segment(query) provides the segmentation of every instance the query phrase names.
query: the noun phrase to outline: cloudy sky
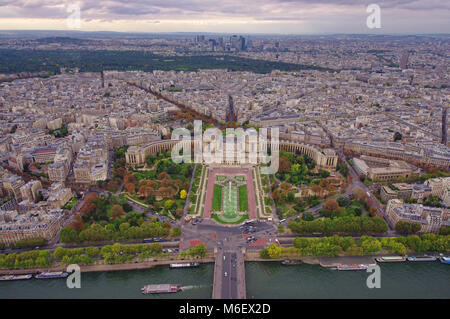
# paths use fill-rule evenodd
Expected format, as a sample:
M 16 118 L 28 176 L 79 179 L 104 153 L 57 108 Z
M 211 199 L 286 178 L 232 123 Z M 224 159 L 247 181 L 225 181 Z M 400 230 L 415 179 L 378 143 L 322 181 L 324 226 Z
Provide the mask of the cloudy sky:
M 450 33 L 450 0 L 275 0 L 95 0 L 0 0 L 0 29 L 7 30 L 17 29 L 66 30 L 77 25 L 66 22 L 71 14 L 68 10 L 71 4 L 78 4 L 80 8 L 80 31 L 184 32 L 272 33 L 293 34 L 340 33 L 410 34 L 421 33 Z M 379 5 L 381 12 L 381 28 L 369 29 L 366 23 L 367 18 L 372 12 L 366 13 L 367 6 L 372 3 Z

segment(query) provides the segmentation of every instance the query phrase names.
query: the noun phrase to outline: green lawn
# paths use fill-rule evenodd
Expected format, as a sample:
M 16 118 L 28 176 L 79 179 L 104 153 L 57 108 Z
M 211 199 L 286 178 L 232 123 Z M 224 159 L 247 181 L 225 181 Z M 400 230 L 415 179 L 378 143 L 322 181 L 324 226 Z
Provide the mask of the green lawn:
M 222 193 L 222 186 L 218 185 L 214 185 L 214 189 L 212 203 L 212 210 L 215 211 L 221 211 Z
M 239 186 L 239 211 L 243 212 L 247 212 L 248 210 L 248 202 L 247 189 L 246 185 L 241 185 L 243 186 Z

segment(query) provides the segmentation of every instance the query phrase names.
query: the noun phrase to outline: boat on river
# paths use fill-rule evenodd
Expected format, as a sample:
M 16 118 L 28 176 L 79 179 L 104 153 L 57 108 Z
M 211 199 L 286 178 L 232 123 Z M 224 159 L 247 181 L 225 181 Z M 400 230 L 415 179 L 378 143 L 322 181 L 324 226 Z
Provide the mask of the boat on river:
M 179 284 L 149 284 L 140 289 L 143 294 L 152 294 L 171 293 L 175 293 L 181 291 L 181 285 Z
M 49 279 L 60 278 L 64 278 L 68 276 L 68 273 L 64 272 L 45 272 L 38 274 L 34 276 L 37 279 Z
M 34 276 L 30 274 L 25 274 L 27 275 L 6 275 L 0 276 L 0 281 L 6 281 L 23 280 L 27 280 L 32 278 Z
M 196 262 L 192 262 L 194 263 L 173 263 L 169 265 L 169 268 L 173 269 L 182 268 L 192 268 L 199 267 L 200 263 Z
M 341 265 L 337 266 L 337 270 L 342 271 L 352 271 L 363 270 L 367 270 L 368 268 L 368 266 L 363 264 L 350 264 L 348 265 Z
M 423 262 L 436 261 L 437 259 L 436 257 L 432 256 L 411 256 L 406 259 L 410 262 Z
M 374 259 L 378 262 L 402 262 L 406 261 L 406 257 L 402 256 L 381 256 L 383 257 L 378 257 Z

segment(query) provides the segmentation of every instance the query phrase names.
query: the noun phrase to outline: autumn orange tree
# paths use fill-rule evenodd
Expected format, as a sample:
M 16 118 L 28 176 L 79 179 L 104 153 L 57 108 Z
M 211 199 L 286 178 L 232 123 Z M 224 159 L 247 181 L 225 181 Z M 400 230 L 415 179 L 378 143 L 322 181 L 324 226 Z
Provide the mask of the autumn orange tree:
M 98 198 L 98 194 L 96 193 L 91 193 L 87 195 L 82 207 L 81 206 L 80 212 L 79 212 L 81 216 L 96 209 L 96 204 L 93 202 Z
M 285 191 L 286 191 L 290 190 L 292 186 L 291 185 L 291 184 L 286 182 L 282 182 L 280 185 L 281 188 Z
M 131 183 L 126 183 L 124 186 L 126 190 L 129 194 L 133 194 L 134 193 L 136 189 L 135 184 Z
M 120 185 L 118 181 L 114 180 L 110 180 L 107 184 L 106 188 L 107 190 L 112 192 L 117 190 Z
M 372 205 L 372 206 L 369 207 L 369 214 L 372 218 L 373 217 L 377 215 L 377 209 L 376 207 Z
M 362 189 L 358 188 L 354 189 L 352 191 L 356 200 L 364 200 L 367 195 Z
M 117 218 L 122 218 L 120 217 L 124 216 L 124 211 L 122 206 L 117 204 L 115 204 L 112 208 L 111 213 L 113 221 L 114 220 Z
M 162 181 L 162 180 L 170 178 L 169 177 L 169 176 L 167 172 L 161 172 L 158 176 L 158 180 Z
M 322 190 L 322 188 L 318 185 L 313 185 L 311 188 L 311 189 L 314 193 L 316 195 L 321 196 Z
M 334 213 L 335 212 L 339 209 L 339 205 L 337 201 L 336 200 L 331 198 L 326 201 L 323 207 L 325 211 L 326 211 L 330 214 Z
M 279 161 L 279 170 L 277 170 L 281 173 L 286 173 L 290 172 L 291 164 L 288 158 L 284 156 L 282 156 Z
M 126 169 L 122 167 L 121 167 L 114 169 L 114 171 L 113 172 L 115 176 L 122 178 L 126 175 Z
M 280 193 L 279 189 L 275 189 L 272 193 L 272 197 L 275 202 L 278 202 L 280 199 Z
M 135 182 L 135 178 L 133 174 L 129 172 L 127 172 L 124 176 L 124 183 L 131 183 L 129 182 L 133 183 Z
M 80 213 L 77 213 L 74 217 L 74 218 L 70 226 L 78 232 L 80 232 L 84 227 L 84 223 L 81 217 Z
M 143 185 L 139 187 L 138 194 L 141 197 L 147 197 L 155 192 L 155 191 L 152 187 L 144 185 Z

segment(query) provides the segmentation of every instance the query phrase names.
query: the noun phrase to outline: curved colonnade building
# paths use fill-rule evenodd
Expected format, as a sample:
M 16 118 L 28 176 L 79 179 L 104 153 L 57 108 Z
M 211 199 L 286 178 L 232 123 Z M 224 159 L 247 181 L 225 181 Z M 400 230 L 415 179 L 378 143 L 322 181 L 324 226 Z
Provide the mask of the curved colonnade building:
M 279 143 L 279 149 L 291 153 L 299 155 L 306 155 L 314 160 L 317 167 L 321 169 L 331 170 L 335 170 L 337 165 L 338 156 L 333 149 L 321 149 L 316 146 L 281 140 Z M 125 154 L 127 165 L 144 165 L 145 159 L 148 155 L 153 155 L 162 152 L 171 150 L 180 140 L 160 140 L 141 146 L 130 146 Z M 236 150 L 234 156 L 231 156 L 232 160 L 229 159 L 229 156 L 224 156 L 223 165 L 236 165 L 240 164 Z M 245 159 L 249 158 L 249 154 L 254 152 L 252 145 L 246 142 L 245 154 Z M 192 140 L 181 142 L 190 144 L 191 148 L 194 148 L 194 143 L 202 143 Z M 203 150 L 210 149 L 210 144 L 206 142 L 203 142 Z M 270 145 L 270 139 L 267 144 Z

